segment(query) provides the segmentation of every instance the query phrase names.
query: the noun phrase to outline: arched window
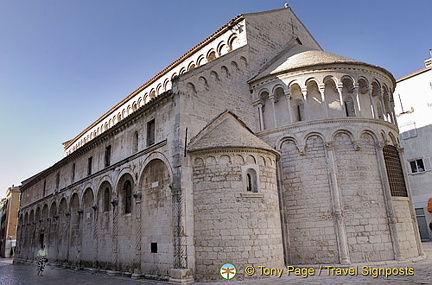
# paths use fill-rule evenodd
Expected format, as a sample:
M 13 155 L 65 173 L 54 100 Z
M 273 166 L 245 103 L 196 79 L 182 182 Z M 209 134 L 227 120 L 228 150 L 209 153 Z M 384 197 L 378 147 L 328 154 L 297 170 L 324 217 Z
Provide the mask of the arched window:
M 405 181 L 400 160 L 398 151 L 395 147 L 390 145 L 386 145 L 383 149 L 385 163 L 391 194 L 393 196 L 408 197 Z
M 124 203 L 124 213 L 126 214 L 131 213 L 132 201 L 132 186 L 130 181 L 128 180 L 126 180 L 123 185 Z
M 133 140 L 133 154 L 138 152 L 138 151 L 139 135 L 137 131 L 134 133 Z
M 107 188 L 106 187 L 104 191 L 103 202 L 103 211 L 105 212 L 109 211 L 110 203 L 110 191 L 108 187 Z
M 257 179 L 257 175 L 255 170 L 250 168 L 250 169 L 247 170 L 246 175 L 246 190 L 247 192 L 258 193 Z

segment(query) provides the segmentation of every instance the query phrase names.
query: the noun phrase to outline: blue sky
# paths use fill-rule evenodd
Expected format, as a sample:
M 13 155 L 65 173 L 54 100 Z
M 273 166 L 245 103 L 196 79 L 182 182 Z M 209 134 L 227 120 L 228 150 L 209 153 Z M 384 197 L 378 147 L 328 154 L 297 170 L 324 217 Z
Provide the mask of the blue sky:
M 47 168 L 63 158 L 62 142 L 72 138 L 127 95 L 162 69 L 238 14 L 281 8 L 287 2 L 325 51 L 385 67 L 397 78 L 425 67 L 422 62 L 430 57 L 429 50 L 432 46 L 431 28 L 432 2 L 428 0 L 366 0 L 362 1 L 310 0 L 277 1 L 251 0 L 221 0 L 217 1 L 187 0 L 183 1 L 103 0 L 0 0 L 0 198 L 5 196 L 6 189 L 13 184 L 18 185 L 25 179 Z

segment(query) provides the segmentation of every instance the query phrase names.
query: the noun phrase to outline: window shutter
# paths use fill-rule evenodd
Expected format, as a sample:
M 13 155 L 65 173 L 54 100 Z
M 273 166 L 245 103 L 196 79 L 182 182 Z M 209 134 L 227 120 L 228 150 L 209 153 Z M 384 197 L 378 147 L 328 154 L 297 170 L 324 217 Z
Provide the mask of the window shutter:
M 429 157 L 427 157 L 423 158 L 423 159 L 425 170 L 425 171 L 429 171 L 432 170 L 431 162 Z

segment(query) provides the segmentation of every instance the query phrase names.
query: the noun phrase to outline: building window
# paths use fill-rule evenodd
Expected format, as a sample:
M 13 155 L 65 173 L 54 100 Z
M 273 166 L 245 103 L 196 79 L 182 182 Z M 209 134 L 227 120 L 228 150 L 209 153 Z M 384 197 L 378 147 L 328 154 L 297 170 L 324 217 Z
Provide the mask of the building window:
M 88 169 L 87 174 L 90 175 L 92 174 L 92 157 L 89 157 L 88 160 Z
M 58 190 L 59 189 L 60 179 L 60 172 L 57 172 L 56 177 L 56 189 Z
M 111 145 L 110 145 L 106 147 L 105 152 L 105 167 L 108 167 L 110 165 L 111 157 Z
M 73 163 L 72 168 L 72 177 L 71 175 L 72 179 L 72 182 L 76 181 L 75 180 L 75 171 L 76 167 L 75 163 Z
M 412 174 L 417 173 L 421 173 L 432 170 L 431 169 L 431 165 L 430 158 L 426 157 L 427 158 L 423 158 L 414 160 L 409 160 L 409 165 L 408 169 Z
M 246 193 L 258 193 L 259 191 L 259 182 L 258 165 L 252 164 L 248 165 L 246 165 L 242 166 L 243 188 Z
M 158 252 L 157 243 L 151 243 L 151 253 L 157 253 Z
M 392 196 L 408 197 L 404 176 L 402 169 L 401 163 L 399 157 L 399 153 L 395 146 L 387 145 L 383 149 L 384 158 L 387 174 L 387 176 Z
M 138 132 L 135 132 L 133 138 L 133 153 L 137 153 L 138 152 L 138 148 L 139 136 Z
M 124 183 L 123 187 L 124 197 L 124 213 L 126 214 L 131 213 L 132 201 L 132 186 L 130 181 L 128 180 Z
M 103 201 L 103 211 L 105 212 L 109 211 L 110 203 L 110 192 L 109 188 L 105 188 L 104 192 Z
M 253 169 L 249 169 L 247 170 L 246 179 L 246 189 L 248 192 L 257 193 L 258 191 L 257 184 L 257 180 L 256 171 Z
M 155 120 L 153 119 L 147 123 L 147 146 L 150 146 L 154 144 L 155 142 Z

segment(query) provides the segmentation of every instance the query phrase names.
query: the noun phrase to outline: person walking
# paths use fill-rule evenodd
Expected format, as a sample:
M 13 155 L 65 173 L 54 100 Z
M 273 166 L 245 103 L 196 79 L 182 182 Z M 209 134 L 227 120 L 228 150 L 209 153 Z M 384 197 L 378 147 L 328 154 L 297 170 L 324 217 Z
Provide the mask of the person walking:
M 37 275 L 39 276 L 43 276 L 43 271 L 45 267 L 47 260 L 47 253 L 45 247 L 45 245 L 42 245 L 40 250 L 37 253 Z

